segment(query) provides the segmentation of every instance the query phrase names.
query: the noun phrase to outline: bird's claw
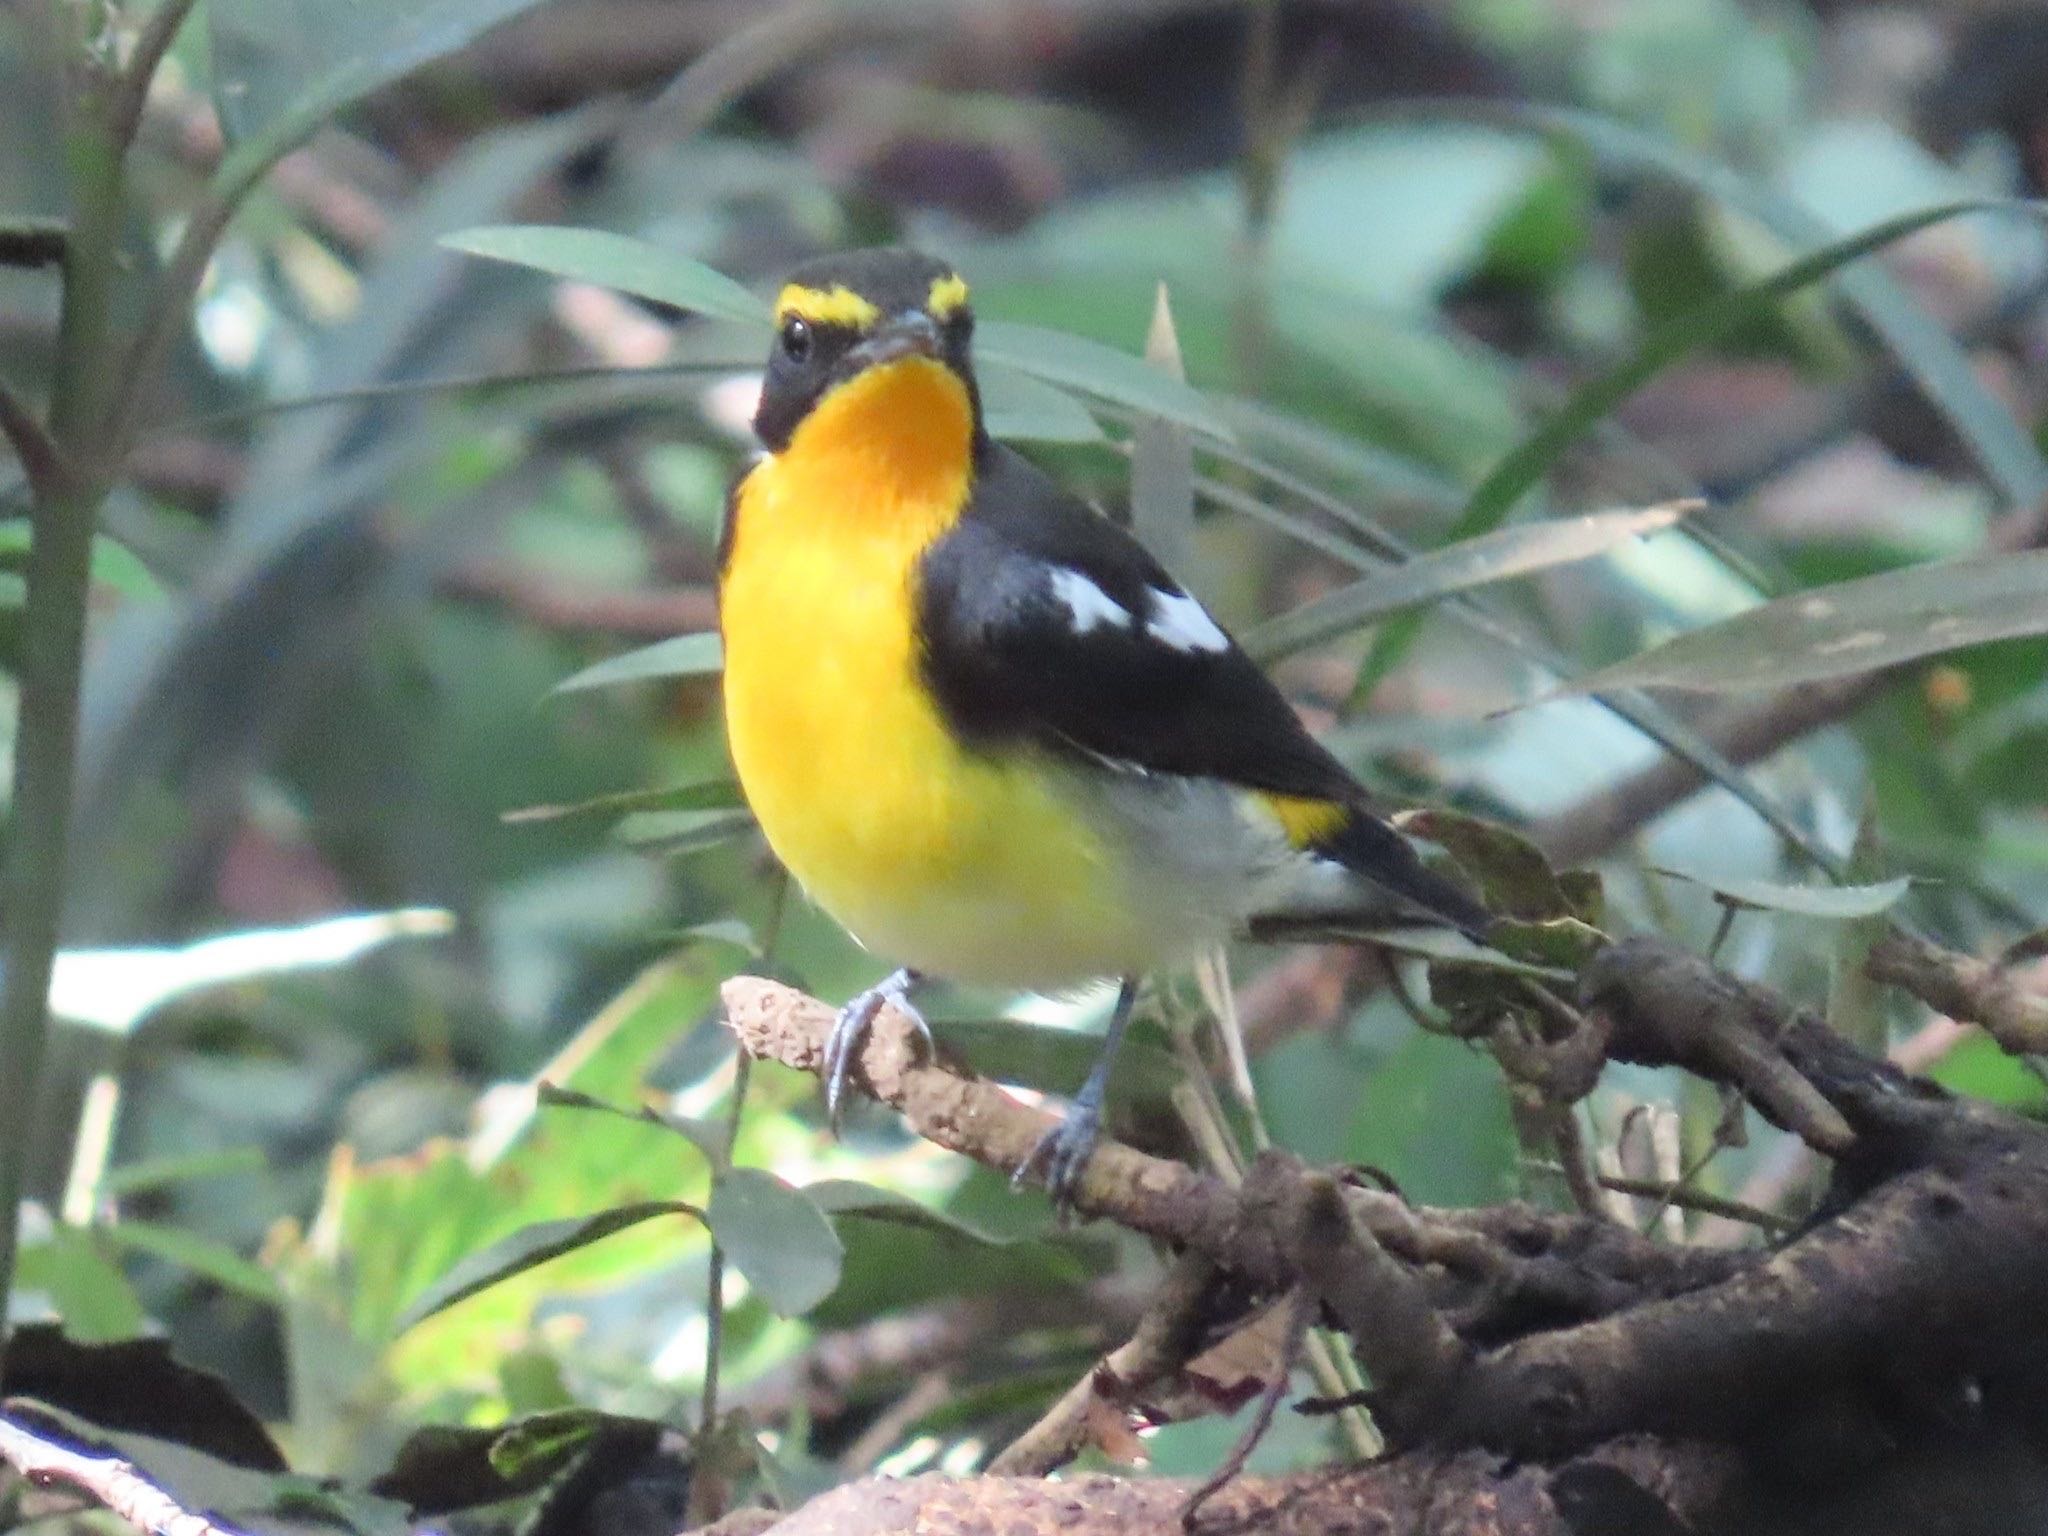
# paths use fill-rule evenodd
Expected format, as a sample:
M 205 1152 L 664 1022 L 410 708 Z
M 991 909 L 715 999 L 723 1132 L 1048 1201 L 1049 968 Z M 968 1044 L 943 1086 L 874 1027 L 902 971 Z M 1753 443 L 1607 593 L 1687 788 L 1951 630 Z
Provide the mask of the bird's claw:
M 1100 1136 L 1100 1107 L 1083 1099 L 1077 1100 L 1060 1123 L 1043 1134 L 1012 1175 L 1012 1187 L 1020 1187 L 1042 1170 L 1044 1184 L 1062 1223 L 1072 1216 L 1080 1182 Z
M 908 972 L 898 971 L 852 998 L 840 1010 L 825 1043 L 822 1065 L 829 1128 L 837 1136 L 842 1122 L 846 1089 L 852 1066 L 874 1022 L 885 1005 L 893 1004 L 922 1040 L 928 1057 L 935 1051 L 934 1037 L 928 1023 L 906 997 L 916 978 Z

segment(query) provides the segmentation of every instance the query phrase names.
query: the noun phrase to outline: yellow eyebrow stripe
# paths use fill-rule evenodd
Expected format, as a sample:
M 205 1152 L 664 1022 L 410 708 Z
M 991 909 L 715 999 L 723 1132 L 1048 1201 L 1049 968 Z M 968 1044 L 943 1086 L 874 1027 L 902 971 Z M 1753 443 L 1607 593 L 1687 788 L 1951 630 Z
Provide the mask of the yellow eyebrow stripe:
M 783 289 L 777 299 L 776 309 L 778 321 L 796 315 L 815 324 L 842 326 L 862 331 L 872 326 L 880 319 L 880 311 L 871 301 L 843 285 L 835 285 L 829 289 L 818 289 L 791 283 Z
M 927 312 L 936 320 L 943 321 L 966 305 L 969 295 L 968 285 L 956 274 L 950 274 L 933 280 L 929 288 L 926 305 Z

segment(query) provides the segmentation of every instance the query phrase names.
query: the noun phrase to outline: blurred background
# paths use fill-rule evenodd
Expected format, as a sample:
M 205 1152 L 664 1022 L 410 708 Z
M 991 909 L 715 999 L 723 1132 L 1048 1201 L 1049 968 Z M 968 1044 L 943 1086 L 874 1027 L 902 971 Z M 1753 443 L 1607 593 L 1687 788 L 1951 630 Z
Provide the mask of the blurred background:
M 838 1000 L 879 970 L 784 884 L 728 791 L 715 676 L 648 676 L 555 691 L 590 666 L 716 623 L 710 576 L 726 484 L 746 454 L 760 332 L 454 252 L 441 237 L 479 225 L 556 222 L 631 234 L 771 294 L 784 268 L 824 249 L 903 240 L 955 260 L 980 313 L 1180 364 L 1235 436 L 1195 442 L 1192 521 L 1151 522 L 1177 572 L 1241 635 L 1411 548 L 1487 531 L 1460 514 L 1504 457 L 1569 408 L 1578 426 L 1539 454 L 1514 522 L 1704 496 L 1686 526 L 1381 627 L 1340 626 L 1276 667 L 1318 728 L 1390 800 L 1444 803 L 1525 827 L 1559 861 L 1603 869 L 1609 923 L 1708 944 L 1724 911 L 1696 881 L 1785 881 L 1797 870 L 1745 791 L 1871 878 L 1916 873 L 1921 916 L 1963 948 L 2034 927 L 2048 884 L 2038 765 L 2048 721 L 2040 642 L 2006 642 L 1803 704 L 1669 699 L 1671 718 L 1749 765 L 1696 795 L 1644 732 L 1588 698 L 1543 699 L 1564 678 L 1770 597 L 1892 567 L 2036 541 L 2048 263 L 2040 224 L 2005 213 L 1945 218 L 1828 285 L 1741 299 L 1799 254 L 1916 209 L 2037 194 L 2048 164 L 2048 11 L 2030 4 L 1558 0 L 1221 4 L 1187 0 L 545 0 L 362 99 L 281 163 L 239 214 L 141 407 L 142 431 L 97 552 L 67 947 L 80 951 L 41 1106 L 18 1315 L 103 1341 L 161 1329 L 274 1424 L 301 1468 L 364 1475 L 424 1423 L 481 1423 L 576 1404 L 688 1423 L 703 1387 L 708 1243 L 682 1220 L 636 1226 L 401 1330 L 403 1311 L 463 1258 L 526 1227 L 706 1190 L 700 1147 L 659 1124 L 536 1104 L 537 1081 L 694 1118 L 723 1116 L 735 1075 L 717 984 L 760 971 Z M 874 1468 L 975 1467 L 1126 1330 L 1157 1270 L 1141 1243 L 1097 1230 L 1051 1232 L 1045 1205 L 857 1110 L 844 1142 L 828 1139 L 812 1079 L 756 1069 L 734 1156 L 797 1185 L 847 1177 L 915 1198 L 946 1221 L 837 1220 L 837 1287 L 801 1319 L 781 1317 L 750 1277 L 727 1275 L 723 1399 L 752 1413 L 789 1491 Z M 1234 960 L 1266 1121 L 1284 1147 L 1380 1168 L 1418 1200 L 1561 1199 L 1492 1061 L 1420 1029 L 1356 953 L 1246 950 Z M 290 112 L 316 66 L 441 12 L 215 0 L 175 45 L 142 122 L 127 270 L 152 272 L 235 138 Z M 1910 1027 L 1856 987 L 1843 924 L 1778 913 L 1737 919 L 1720 953 L 1974 1092 L 2039 1108 L 2041 1084 L 1986 1042 Z M 1797 1211 L 1816 1170 L 1766 1133 L 1724 1148 L 1710 1093 L 1611 1073 L 1585 1123 L 1618 1171 L 1693 1168 L 1706 1188 Z M 1078 342 L 991 396 L 997 427 L 1118 516 L 1131 504 L 1131 442 L 1174 426 L 1099 400 Z M 961 1048 L 1009 1081 L 1070 1092 L 1105 1004 L 949 994 L 933 1007 Z M 56 85 L 34 3 L 0 5 L 0 208 L 61 212 Z M 44 273 L 0 269 L 0 361 L 38 389 L 55 346 L 56 284 Z M 1128 1132 L 1171 1150 L 1177 1059 L 1154 1027 L 1123 1076 Z M 1206 1472 L 1236 1430 L 1226 1416 L 1162 1429 L 1142 1450 L 1161 1471 Z M 0 657 L 20 648 L 19 520 L 0 524 Z M 1328 1423 L 1282 1419 L 1261 1465 L 1329 1456 Z M 1746 1242 L 1751 1230 L 1642 1207 L 1673 1236 Z M 363 911 L 404 914 L 346 933 L 317 924 Z M 219 934 L 256 935 L 232 957 L 190 947 Z

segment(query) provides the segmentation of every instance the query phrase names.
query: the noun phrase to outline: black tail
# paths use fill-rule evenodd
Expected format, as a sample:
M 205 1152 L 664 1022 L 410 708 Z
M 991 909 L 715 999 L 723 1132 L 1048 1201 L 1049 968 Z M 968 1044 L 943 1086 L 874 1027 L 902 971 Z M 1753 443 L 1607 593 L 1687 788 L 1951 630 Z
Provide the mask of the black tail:
M 1312 843 L 1312 851 L 1341 864 L 1416 911 L 1412 920 L 1434 919 L 1479 942 L 1493 921 L 1493 914 L 1464 888 L 1425 865 L 1411 843 L 1395 828 L 1363 808 L 1357 808 L 1339 828 Z

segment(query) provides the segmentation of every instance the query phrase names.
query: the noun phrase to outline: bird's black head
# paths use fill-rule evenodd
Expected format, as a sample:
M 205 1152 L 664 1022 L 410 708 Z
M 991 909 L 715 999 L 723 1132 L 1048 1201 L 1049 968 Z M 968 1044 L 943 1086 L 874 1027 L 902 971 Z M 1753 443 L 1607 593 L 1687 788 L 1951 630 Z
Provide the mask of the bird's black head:
M 910 358 L 930 359 L 950 369 L 966 390 L 977 434 L 980 429 L 980 407 L 969 358 L 973 321 L 966 285 L 949 264 L 904 248 L 880 248 L 821 257 L 795 269 L 776 300 L 776 333 L 753 426 L 767 448 L 780 453 L 815 406 L 838 386 L 874 369 Z

